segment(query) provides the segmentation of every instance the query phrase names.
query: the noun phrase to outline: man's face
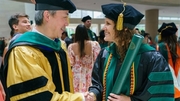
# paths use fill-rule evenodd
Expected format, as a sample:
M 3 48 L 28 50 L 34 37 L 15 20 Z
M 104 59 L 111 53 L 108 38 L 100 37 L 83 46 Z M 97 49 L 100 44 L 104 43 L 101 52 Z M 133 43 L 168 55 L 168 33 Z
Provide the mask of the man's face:
M 17 24 L 13 25 L 13 27 L 16 33 L 24 33 L 31 30 L 31 26 L 28 18 L 26 17 L 19 17 L 18 19 L 19 21 L 17 25 L 15 25 Z
M 86 28 L 90 28 L 91 26 L 91 20 L 86 20 L 84 23 L 84 24 Z
M 68 15 L 69 11 L 67 10 L 58 10 L 60 11 L 56 11 L 55 15 L 52 16 L 52 14 L 49 18 L 49 23 L 48 21 L 49 24 L 53 35 L 50 36 L 53 38 L 59 38 L 63 35 L 62 34 L 65 30 L 66 26 L 68 26 Z

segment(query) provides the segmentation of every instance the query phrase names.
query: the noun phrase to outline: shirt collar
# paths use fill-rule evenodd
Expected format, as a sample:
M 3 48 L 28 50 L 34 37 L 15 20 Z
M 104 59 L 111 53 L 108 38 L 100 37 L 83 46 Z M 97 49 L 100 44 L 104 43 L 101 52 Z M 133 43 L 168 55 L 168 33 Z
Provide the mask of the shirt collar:
M 32 32 L 37 32 L 37 33 L 42 35 L 54 41 L 54 40 L 48 37 L 42 33 L 40 32 L 35 28 L 34 29 L 33 27 Z

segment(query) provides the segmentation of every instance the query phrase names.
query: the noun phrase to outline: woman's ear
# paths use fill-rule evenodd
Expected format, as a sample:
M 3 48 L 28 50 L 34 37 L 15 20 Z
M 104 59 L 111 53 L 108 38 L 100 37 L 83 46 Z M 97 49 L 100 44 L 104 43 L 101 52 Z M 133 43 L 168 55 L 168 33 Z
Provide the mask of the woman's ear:
M 35 0 L 31 0 L 32 3 L 35 4 L 36 4 L 36 1 Z

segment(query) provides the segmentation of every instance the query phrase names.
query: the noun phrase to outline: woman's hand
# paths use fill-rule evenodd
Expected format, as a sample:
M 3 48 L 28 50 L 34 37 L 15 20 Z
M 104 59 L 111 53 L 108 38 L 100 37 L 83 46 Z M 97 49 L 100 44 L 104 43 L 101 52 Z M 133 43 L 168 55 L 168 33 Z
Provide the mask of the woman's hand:
M 90 92 L 86 92 L 85 94 L 84 92 L 85 101 L 96 101 L 96 97 L 94 93 Z
M 131 101 L 130 97 L 122 94 L 121 95 L 117 95 L 112 93 L 111 92 L 109 97 L 108 95 L 108 100 L 106 101 Z

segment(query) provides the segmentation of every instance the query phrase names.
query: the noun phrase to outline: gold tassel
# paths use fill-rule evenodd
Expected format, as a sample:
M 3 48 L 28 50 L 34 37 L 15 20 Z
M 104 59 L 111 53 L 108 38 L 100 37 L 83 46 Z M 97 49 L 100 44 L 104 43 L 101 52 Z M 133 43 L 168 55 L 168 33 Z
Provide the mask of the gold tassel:
M 166 27 L 162 29 L 158 36 L 158 41 L 162 40 L 161 39 L 161 33 L 168 28 L 172 28 L 172 26 L 166 26 Z
M 158 41 L 162 40 L 161 39 L 161 33 L 159 33 L 158 37 Z
M 116 28 L 118 30 L 122 30 L 123 28 L 123 14 L 121 12 L 118 17 Z
M 124 17 L 123 13 L 125 10 L 126 3 L 124 3 L 123 6 L 123 10 L 118 16 L 117 22 L 116 25 L 116 29 L 118 30 L 122 30 L 123 28 L 123 15 Z

